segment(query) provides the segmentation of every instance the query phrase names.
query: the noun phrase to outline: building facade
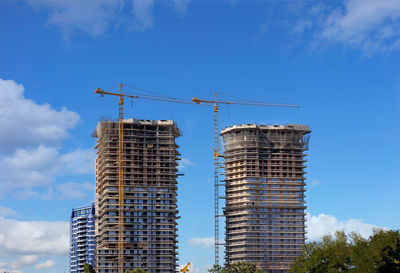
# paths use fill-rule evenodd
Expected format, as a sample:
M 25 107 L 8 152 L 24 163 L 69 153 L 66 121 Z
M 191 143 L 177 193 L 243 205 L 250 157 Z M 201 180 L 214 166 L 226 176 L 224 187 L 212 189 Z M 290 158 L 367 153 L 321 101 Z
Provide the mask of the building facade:
M 91 205 L 83 207 L 76 208 L 72 210 L 70 222 L 70 273 L 83 273 L 84 271 L 83 267 L 86 262 L 94 267 L 95 253 L 94 231 L 95 227 L 95 215 L 94 202 Z
M 124 270 L 138 268 L 144 269 L 151 273 L 168 273 L 176 271 L 177 263 L 177 173 L 178 147 L 175 140 L 181 133 L 174 122 L 170 120 L 141 120 L 129 119 L 124 121 L 123 130 L 124 136 L 123 140 L 124 197 Z M 117 273 L 118 265 L 118 168 L 117 164 L 118 148 L 118 123 L 113 121 L 100 121 L 97 126 L 94 136 L 97 137 L 96 182 L 96 266 L 96 273 Z
M 309 139 L 310 131 L 308 127 L 303 125 L 263 125 L 248 124 L 244 125 L 234 125 L 221 131 L 223 142 L 225 165 L 225 177 L 226 205 L 224 209 L 224 213 L 226 220 L 226 244 L 225 257 L 227 265 L 240 261 L 246 261 L 254 263 L 268 273 L 278 273 L 287 272 L 296 257 L 300 255 L 305 241 L 305 158 Z

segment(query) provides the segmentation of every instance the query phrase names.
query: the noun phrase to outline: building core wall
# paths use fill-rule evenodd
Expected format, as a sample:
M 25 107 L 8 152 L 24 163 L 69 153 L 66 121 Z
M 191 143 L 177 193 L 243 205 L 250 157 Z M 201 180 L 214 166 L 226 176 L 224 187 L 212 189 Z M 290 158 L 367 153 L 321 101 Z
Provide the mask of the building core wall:
M 240 261 L 246 261 L 254 263 L 268 273 L 276 273 L 287 272 L 296 257 L 300 255 L 305 241 L 305 159 L 310 131 L 308 127 L 303 125 L 262 125 L 249 124 L 245 125 L 234 125 L 221 131 L 223 142 L 225 166 L 226 205 L 224 209 L 224 213 L 226 220 L 226 228 L 225 232 L 226 242 L 225 258 L 227 265 Z
M 177 162 L 179 154 L 175 140 L 181 133 L 173 121 L 169 120 L 140 120 L 130 119 L 124 121 L 124 256 L 124 271 L 128 269 L 141 268 L 153 273 L 176 272 L 177 262 Z M 97 214 L 96 229 L 96 272 L 101 273 L 110 272 L 117 273 L 118 263 L 118 170 L 117 162 L 118 156 L 118 123 L 111 121 L 103 121 L 98 123 L 95 135 L 97 139 L 96 182 L 96 208 Z

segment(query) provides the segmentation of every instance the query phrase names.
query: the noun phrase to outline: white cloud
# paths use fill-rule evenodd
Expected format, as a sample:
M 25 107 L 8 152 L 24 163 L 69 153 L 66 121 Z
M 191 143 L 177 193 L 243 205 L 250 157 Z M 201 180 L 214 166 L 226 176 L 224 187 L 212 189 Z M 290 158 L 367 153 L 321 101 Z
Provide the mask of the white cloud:
M 69 39 L 69 37 L 75 33 L 85 34 L 94 37 L 100 36 L 110 29 L 124 27 L 131 30 L 144 31 L 152 27 L 154 22 L 153 8 L 156 2 L 153 0 L 82 0 L 24 0 L 31 6 L 38 10 L 42 9 L 48 12 L 48 17 L 47 24 L 59 28 L 64 35 L 64 39 Z M 190 0 L 170 0 L 166 3 L 172 3 L 173 9 L 179 16 L 183 16 L 189 4 Z
M 47 260 L 47 261 L 35 265 L 34 268 L 37 269 L 37 270 L 50 268 L 55 266 L 56 264 L 54 260 Z
M 8 207 L 1 206 L 0 209 L 0 217 L 8 216 L 13 215 L 17 214 L 16 213 L 16 211 L 15 211 L 10 208 L 6 208 Z M 0 267 L 2 267 L 1 264 Z
M 0 256 L 9 255 L 38 255 L 42 254 L 55 255 L 59 254 L 64 255 L 68 253 L 69 241 L 69 222 L 29 221 L 18 221 L 0 217 Z
M 79 149 L 65 153 L 61 153 L 61 144 L 63 139 L 68 136 L 68 130 L 74 127 L 80 119 L 77 113 L 68 111 L 64 107 L 61 111 L 57 111 L 47 104 L 40 105 L 24 97 L 24 87 L 11 80 L 0 80 L 0 126 L 5 133 L 0 134 L 0 195 L 11 193 L 19 199 L 37 198 L 42 195 L 35 189 L 53 184 L 56 177 L 59 176 L 94 173 L 96 153 L 93 149 Z M 86 184 L 80 184 L 83 186 L 79 192 L 75 184 L 63 184 L 55 187 L 59 190 L 66 190 L 62 193 L 58 193 L 58 199 L 81 198 L 86 195 L 85 190 L 87 190 Z M 0 207 L 0 216 L 7 216 L 13 213 L 10 209 Z M 41 197 L 49 199 L 50 195 Z
M 379 228 L 384 229 L 388 229 L 384 227 L 380 227 L 369 224 L 364 223 L 356 219 L 352 219 L 344 221 L 340 221 L 333 216 L 324 214 L 320 214 L 317 216 L 312 216 L 307 213 L 307 224 L 308 230 L 307 235 L 309 241 L 313 241 L 321 239 L 325 235 L 333 235 L 337 231 L 343 230 L 347 233 L 355 232 L 366 238 L 372 235 L 374 229 Z
M 114 23 L 118 15 L 122 10 L 124 1 L 120 0 L 87 0 L 83 1 L 79 0 L 25 0 L 28 4 L 36 8 L 44 8 L 48 10 L 49 16 L 47 23 L 48 25 L 52 25 L 60 28 L 64 35 L 64 38 L 68 39 L 73 32 L 80 32 L 95 37 L 100 35 L 107 31 L 112 23 Z
M 311 183 L 312 186 L 317 186 L 321 184 L 322 183 L 318 180 L 312 180 Z
M 186 11 L 187 8 L 190 2 L 190 0 L 173 0 L 174 8 L 175 12 L 180 16 L 183 16 Z
M 279 2 L 278 6 L 280 10 L 285 12 L 284 19 L 269 22 L 277 27 L 287 27 L 290 33 L 297 36 L 303 34 L 306 39 L 310 39 L 310 44 L 316 49 L 323 49 L 328 47 L 337 45 L 361 51 L 363 56 L 371 56 L 376 53 L 390 52 L 400 50 L 400 1 L 396 0 L 355 0 L 321 1 L 316 0 L 312 1 L 289 1 Z
M 15 262 L 0 262 L 0 272 L 17 273 L 24 273 L 21 271 L 17 269 L 20 269 L 35 264 L 38 259 L 38 255 L 20 255 Z
M 195 238 L 190 238 L 188 241 L 189 244 L 193 246 L 198 246 L 209 249 L 214 246 L 214 238 L 212 237 L 193 237 Z
M 187 166 L 193 165 L 194 163 L 188 159 L 186 158 L 182 158 L 179 162 L 178 169 L 182 170 L 183 169 Z
M 184 165 L 193 165 L 193 162 L 186 158 L 182 158 L 181 161 Z
M 40 145 L 37 149 L 27 150 L 18 149 L 13 156 L 1 156 L 0 163 L 0 179 L 1 181 L 0 188 L 3 193 L 19 188 L 28 189 L 39 186 L 43 186 L 52 183 L 52 174 L 54 167 L 54 163 L 58 156 L 58 151 L 54 148 L 48 148 Z
M 32 196 L 21 196 L 20 199 L 27 199 L 36 197 L 37 198 L 41 197 L 41 199 L 46 200 L 61 200 L 78 199 L 82 199 L 90 195 L 94 195 L 95 188 L 93 183 L 81 183 L 70 182 L 62 184 L 58 184 L 53 187 L 50 187 L 46 193 L 42 194 L 37 193 Z
M 0 268 L 0 272 L 13 273 L 25 273 L 19 270 L 10 270 L 6 268 Z
M 58 164 L 57 169 L 62 172 L 66 173 L 77 174 L 90 174 L 94 173 L 95 169 L 95 165 L 96 151 L 93 149 L 87 149 L 83 150 L 79 149 L 59 156 L 57 163 Z
M 297 23 L 293 31 L 297 34 L 302 34 L 308 29 L 312 27 L 312 21 L 307 19 L 305 21 L 304 19 L 297 22 Z
M 46 186 L 52 183 L 56 175 L 79 174 L 89 174 L 94 172 L 95 151 L 91 150 L 76 150 L 70 153 L 60 154 L 59 150 L 55 148 L 51 148 L 40 145 L 38 148 L 28 150 L 18 149 L 13 155 L 0 157 L 0 188 L 2 193 L 13 191 L 15 190 L 22 191 L 24 196 L 33 197 L 35 194 L 31 189 L 38 187 Z
M 13 151 L 17 148 L 33 147 L 42 144 L 50 145 L 59 144 L 61 140 L 68 136 L 67 130 L 73 128 L 80 119 L 79 115 L 64 108 L 59 111 L 55 110 L 48 104 L 38 104 L 24 97 L 24 87 L 11 80 L 6 80 L 0 79 L 0 126 L 5 133 L 0 134 L 0 153 L 4 152 L 8 153 Z
M 69 182 L 71 183 L 60 184 L 62 185 L 57 185 L 56 187 L 59 193 L 58 198 L 61 199 L 80 199 L 85 198 L 88 194 L 88 192 L 94 193 L 94 184 L 88 183 L 77 183 Z
M 327 14 L 322 22 L 321 30 L 317 34 L 317 38 L 320 43 L 337 43 L 354 48 L 361 49 L 366 56 L 375 52 L 384 51 L 391 51 L 400 49 L 400 1 L 396 0 L 346 0 L 343 5 L 331 11 Z
M 154 4 L 154 0 L 133 0 L 133 6 L 132 8 L 134 16 L 134 21 L 133 28 L 136 30 L 140 31 L 144 31 L 147 29 L 152 27 L 153 25 L 154 18 L 152 12 Z
M 14 191 L 13 196 L 18 200 L 24 200 L 28 199 L 39 198 L 41 195 L 36 191 L 29 189 L 22 189 L 18 191 Z M 12 191 L 12 189 L 6 189 L 5 192 Z
M 10 264 L 10 267 L 14 269 L 18 269 L 21 268 L 35 264 L 38 259 L 38 256 L 36 255 L 24 255 L 20 257 L 15 261 Z

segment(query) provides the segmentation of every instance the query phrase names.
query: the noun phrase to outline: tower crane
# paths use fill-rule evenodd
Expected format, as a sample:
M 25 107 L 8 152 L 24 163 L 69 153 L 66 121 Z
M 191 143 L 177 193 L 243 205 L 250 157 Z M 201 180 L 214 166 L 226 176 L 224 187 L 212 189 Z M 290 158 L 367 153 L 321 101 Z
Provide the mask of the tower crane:
M 154 100 L 158 101 L 191 104 L 195 103 L 181 99 L 174 98 L 157 95 L 131 95 L 124 92 L 123 88 L 124 86 L 129 87 L 126 85 L 120 84 L 119 89 L 119 93 L 111 92 L 102 90 L 98 87 L 93 93 L 100 94 L 101 98 L 105 95 L 110 95 L 119 97 L 118 131 L 118 155 L 117 159 L 118 177 L 118 273 L 123 273 L 123 267 L 124 234 L 124 179 L 123 164 L 124 158 L 123 151 L 124 143 L 123 120 L 123 107 L 125 98 L 136 99 Z M 132 88 L 142 91 L 150 92 L 145 90 L 134 87 L 130 87 Z
M 180 268 L 180 272 L 185 273 L 187 273 L 189 270 L 189 268 L 191 264 L 190 262 L 188 263 L 187 264 L 187 265 L 181 269 Z
M 117 162 L 118 172 L 118 273 L 123 273 L 124 225 L 124 181 L 123 162 L 124 158 L 123 149 L 124 145 L 123 118 L 123 107 L 125 98 L 136 99 L 142 99 L 187 104 L 201 104 L 212 105 L 214 110 L 214 146 L 213 150 L 214 160 L 214 198 L 215 250 L 215 264 L 219 264 L 219 200 L 219 193 L 218 189 L 219 183 L 219 174 L 218 170 L 220 162 L 219 158 L 224 157 L 219 153 L 220 149 L 218 133 L 218 113 L 220 104 L 231 105 L 229 104 L 238 105 L 274 107 L 293 107 L 297 108 L 300 106 L 288 104 L 274 104 L 270 103 L 230 100 L 218 100 L 218 93 L 214 93 L 214 100 L 202 100 L 195 97 L 191 101 L 158 95 L 135 95 L 125 93 L 123 88 L 124 86 L 143 91 L 149 92 L 149 91 L 121 84 L 119 85 L 119 93 L 107 91 L 97 88 L 94 92 L 102 97 L 105 95 L 110 95 L 119 97 L 118 133 L 118 158 Z M 189 264 L 185 267 L 188 271 Z
M 197 104 L 205 104 L 213 106 L 214 118 L 214 145 L 213 149 L 214 163 L 214 246 L 215 264 L 219 265 L 219 245 L 221 245 L 219 242 L 219 198 L 220 200 L 219 191 L 219 171 L 218 171 L 220 163 L 219 158 L 224 156 L 220 154 L 219 135 L 218 118 L 219 106 L 220 104 L 231 105 L 259 106 L 266 107 L 288 107 L 299 108 L 299 105 L 289 104 L 281 104 L 258 102 L 254 102 L 242 100 L 218 100 L 218 94 L 216 91 L 214 94 L 214 100 L 202 100 L 195 97 L 191 101 Z

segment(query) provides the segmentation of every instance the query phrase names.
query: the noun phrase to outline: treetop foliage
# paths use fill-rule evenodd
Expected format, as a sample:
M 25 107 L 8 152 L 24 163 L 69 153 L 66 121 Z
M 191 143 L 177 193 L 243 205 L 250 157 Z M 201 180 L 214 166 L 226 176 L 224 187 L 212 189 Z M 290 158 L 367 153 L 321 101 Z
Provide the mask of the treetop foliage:
M 335 236 L 324 236 L 321 241 L 308 243 L 304 247 L 302 256 L 298 257 L 295 261 L 290 272 L 297 273 L 332 273 L 341 272 L 364 273 L 400 273 L 400 235 L 399 231 L 386 230 L 374 230 L 373 235 L 366 239 L 356 233 L 352 233 L 348 236 L 342 231 L 336 232 Z
M 255 264 L 247 262 L 236 262 L 238 263 L 234 263 L 228 267 L 222 267 L 218 265 L 214 265 L 213 268 L 209 269 L 208 272 L 213 273 L 263 273 L 263 271 L 262 270 L 257 268 Z
M 90 264 L 85 263 L 84 266 L 84 273 L 95 273 L 94 269 L 93 268 Z
M 133 270 L 128 270 L 124 272 L 126 273 L 149 273 L 149 272 L 143 269 L 131 269 Z

